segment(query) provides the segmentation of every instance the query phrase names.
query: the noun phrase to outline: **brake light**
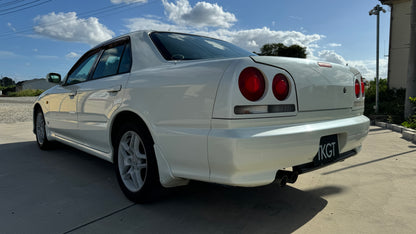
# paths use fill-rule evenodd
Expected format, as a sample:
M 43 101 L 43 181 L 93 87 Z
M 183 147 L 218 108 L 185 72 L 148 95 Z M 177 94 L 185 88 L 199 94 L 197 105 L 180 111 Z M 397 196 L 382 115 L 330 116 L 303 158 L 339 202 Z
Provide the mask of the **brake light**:
M 290 87 L 289 82 L 285 75 L 281 74 L 277 74 L 274 78 L 272 86 L 274 96 L 280 101 L 282 101 L 286 99 L 289 93 L 289 89 Z
M 329 63 L 322 62 L 318 62 L 318 65 L 321 67 L 332 68 L 332 65 Z
M 361 91 L 363 98 L 365 94 L 365 85 L 364 80 L 361 76 Z
M 361 91 L 360 82 L 358 80 L 357 78 L 355 81 L 355 94 L 358 99 L 360 96 L 360 89 Z
M 257 101 L 264 95 L 265 89 L 265 81 L 264 77 L 261 72 L 257 69 L 253 67 L 248 67 L 243 70 L 240 74 L 239 79 L 239 87 L 240 91 L 245 98 L 251 101 Z

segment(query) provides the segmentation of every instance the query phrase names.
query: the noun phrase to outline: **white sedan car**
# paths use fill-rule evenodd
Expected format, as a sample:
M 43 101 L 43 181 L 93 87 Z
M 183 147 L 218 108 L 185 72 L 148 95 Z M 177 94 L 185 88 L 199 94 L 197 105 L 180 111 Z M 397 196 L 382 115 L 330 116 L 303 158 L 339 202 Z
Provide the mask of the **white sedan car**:
M 136 202 L 145 202 L 154 198 L 163 188 L 184 185 L 190 180 L 196 180 L 236 186 L 257 186 L 269 184 L 276 180 L 283 185 L 287 182 L 295 183 L 298 175 L 345 159 L 358 153 L 369 130 L 369 119 L 363 116 L 364 104 L 364 84 L 358 71 L 350 67 L 302 59 L 258 56 L 224 41 L 201 36 L 171 32 L 137 31 L 102 43 L 84 54 L 63 79 L 56 73 L 47 74 L 48 81 L 59 84 L 40 95 L 34 106 L 34 131 L 40 149 L 47 149 L 53 141 L 58 141 L 114 163 L 116 175 L 122 190 L 129 199 Z

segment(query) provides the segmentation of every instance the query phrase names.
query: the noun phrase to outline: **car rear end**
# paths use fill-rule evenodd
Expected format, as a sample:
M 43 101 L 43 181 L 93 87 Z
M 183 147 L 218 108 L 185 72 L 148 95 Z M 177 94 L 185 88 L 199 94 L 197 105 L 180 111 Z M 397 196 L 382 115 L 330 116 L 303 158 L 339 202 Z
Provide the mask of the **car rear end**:
M 344 66 L 301 59 L 260 56 L 254 56 L 249 58 L 239 59 L 226 70 L 219 86 L 213 112 L 212 127 L 208 139 L 208 157 L 210 168 L 210 181 L 218 183 L 242 186 L 257 186 L 274 182 L 278 171 L 289 168 L 297 174 L 316 169 L 357 154 L 361 148 L 362 142 L 368 133 L 369 121 L 363 114 L 364 108 L 364 84 L 359 73 L 354 69 Z

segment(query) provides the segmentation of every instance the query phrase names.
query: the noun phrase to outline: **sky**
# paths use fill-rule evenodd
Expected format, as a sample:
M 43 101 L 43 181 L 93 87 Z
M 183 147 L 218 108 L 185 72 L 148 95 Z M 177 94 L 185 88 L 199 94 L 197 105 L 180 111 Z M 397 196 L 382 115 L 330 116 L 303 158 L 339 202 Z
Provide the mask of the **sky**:
M 369 11 L 381 2 L 374 0 L 352 0 L 346 1 L 324 0 L 264 0 L 260 1 L 244 0 L 83 0 L 0 0 L 0 77 L 9 77 L 17 81 L 45 77 L 48 72 L 55 72 L 65 75 L 81 55 L 97 44 L 109 39 L 132 31 L 146 29 L 192 33 L 206 35 L 228 41 L 250 51 L 259 52 L 261 46 L 267 43 L 281 43 L 288 45 L 297 44 L 307 48 L 307 59 L 332 62 L 352 66 L 358 69 L 364 77 L 370 80 L 374 79 L 376 72 L 376 16 L 369 16 Z M 380 78 L 387 77 L 389 39 L 390 9 L 387 5 L 382 7 L 388 12 L 380 14 Z

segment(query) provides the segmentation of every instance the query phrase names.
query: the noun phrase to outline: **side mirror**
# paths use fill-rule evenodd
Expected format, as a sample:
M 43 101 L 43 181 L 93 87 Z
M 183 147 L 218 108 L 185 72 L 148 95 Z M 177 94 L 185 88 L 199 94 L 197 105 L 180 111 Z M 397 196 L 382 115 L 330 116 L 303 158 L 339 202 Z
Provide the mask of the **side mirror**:
M 47 81 L 51 83 L 55 83 L 59 84 L 61 81 L 61 75 L 57 73 L 48 73 L 46 77 Z

